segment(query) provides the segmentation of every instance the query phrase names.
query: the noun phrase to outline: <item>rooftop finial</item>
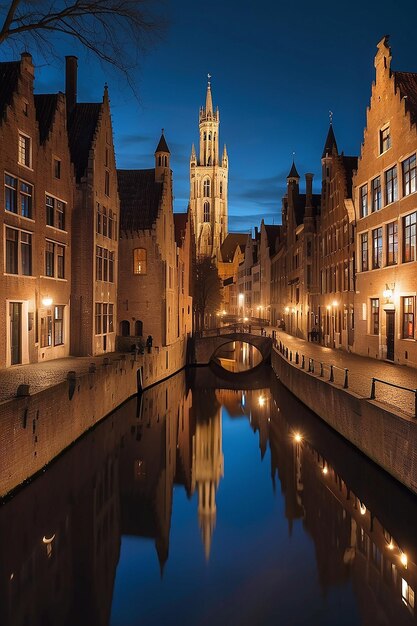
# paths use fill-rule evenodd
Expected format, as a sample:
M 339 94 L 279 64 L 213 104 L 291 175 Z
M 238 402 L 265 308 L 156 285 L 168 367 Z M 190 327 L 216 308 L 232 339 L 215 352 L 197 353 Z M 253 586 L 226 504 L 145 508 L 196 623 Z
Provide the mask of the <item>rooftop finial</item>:
M 329 115 L 330 125 L 332 125 L 333 117 L 333 112 L 331 111 L 329 111 Z
M 161 134 L 164 135 L 164 128 L 161 129 Z
M 211 84 L 210 80 L 212 76 L 211 75 L 210 73 L 207 74 L 208 82 L 208 86 L 212 85 Z

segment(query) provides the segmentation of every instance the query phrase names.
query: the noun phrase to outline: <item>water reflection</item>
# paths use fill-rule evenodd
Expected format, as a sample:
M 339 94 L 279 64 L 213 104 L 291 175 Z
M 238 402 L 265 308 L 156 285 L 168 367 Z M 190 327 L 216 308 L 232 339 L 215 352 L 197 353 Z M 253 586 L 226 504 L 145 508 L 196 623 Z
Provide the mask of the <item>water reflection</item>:
M 247 371 L 254 368 L 262 362 L 262 355 L 258 348 L 246 342 L 238 341 L 232 341 L 234 342 L 229 342 L 218 348 L 213 356 L 213 361 L 228 371 L 237 373 Z
M 279 616 L 284 624 L 415 624 L 417 506 L 415 499 L 330 431 L 275 382 L 270 390 L 188 389 L 183 373 L 146 392 L 141 400 L 126 403 L 50 467 L 47 471 L 0 509 L 0 621 L 1 625 L 132 624 L 165 623 L 175 614 L 184 623 L 275 623 Z M 158 578 L 154 578 L 154 564 L 158 565 Z M 153 557 L 145 547 L 152 545 Z

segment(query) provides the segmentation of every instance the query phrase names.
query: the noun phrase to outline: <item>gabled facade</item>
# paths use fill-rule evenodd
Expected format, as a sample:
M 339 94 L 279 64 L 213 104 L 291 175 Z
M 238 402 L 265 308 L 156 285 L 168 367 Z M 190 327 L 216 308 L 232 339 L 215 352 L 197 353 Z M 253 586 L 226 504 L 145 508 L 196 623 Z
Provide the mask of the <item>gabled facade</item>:
M 116 350 L 116 337 L 119 222 L 119 202 L 111 116 L 107 87 L 105 86 L 102 102 L 94 103 L 77 103 L 77 57 L 66 57 L 66 91 L 69 143 L 76 178 L 72 240 L 72 271 L 71 322 L 72 327 L 71 350 L 73 355 L 96 355 Z
M 239 315 L 243 316 L 242 309 L 243 303 L 241 297 L 239 302 L 238 280 L 239 266 L 243 262 L 248 235 L 244 233 L 229 233 L 222 244 L 220 251 L 220 259 L 217 264 L 217 268 L 220 279 L 223 281 L 223 309 L 227 314 L 235 316 Z
M 120 336 L 135 338 L 153 336 L 153 347 L 164 347 L 173 344 L 182 335 L 184 328 L 184 319 L 180 329 L 177 270 L 177 254 L 173 213 L 172 174 L 170 167 L 170 153 L 163 134 L 155 152 L 155 168 L 144 170 L 118 170 L 118 180 L 121 205 L 119 281 L 118 301 L 119 305 L 118 327 Z M 185 325 L 189 329 L 189 321 L 185 321 Z
M 34 95 L 34 69 L 30 54 L 23 53 L 19 62 L 0 63 L 0 171 L 3 189 L 0 195 L 1 247 L 0 264 L 0 293 L 4 295 L 0 303 L 0 327 L 3 331 L 0 343 L 0 368 L 68 356 L 70 349 L 71 240 L 73 203 L 73 179 L 66 128 L 66 103 L 63 94 Z
M 417 217 L 416 201 L 417 183 L 417 73 L 391 71 L 391 51 L 386 36 L 378 44 L 375 59 L 376 78 L 373 84 L 364 137 L 356 175 L 354 179 L 355 194 L 357 270 L 356 281 L 354 351 L 361 354 L 417 366 L 417 353 L 415 319 L 417 284 L 417 246 L 416 239 Z
M 215 111 L 213 106 L 210 81 L 208 82 L 205 107 L 200 107 L 199 120 L 199 154 L 198 158 L 193 144 L 190 160 L 190 207 L 196 244 L 196 256 L 214 258 L 217 263 L 220 259 L 220 249 L 228 233 L 228 157 L 225 145 L 221 159 L 219 159 L 219 125 L 220 121 L 218 107 Z

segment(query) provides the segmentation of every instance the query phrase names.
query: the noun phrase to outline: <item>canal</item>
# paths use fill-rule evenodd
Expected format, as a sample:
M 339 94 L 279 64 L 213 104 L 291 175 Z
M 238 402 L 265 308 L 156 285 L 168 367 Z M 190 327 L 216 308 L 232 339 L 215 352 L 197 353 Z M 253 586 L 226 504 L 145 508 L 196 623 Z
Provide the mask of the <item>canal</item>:
M 415 606 L 417 538 L 417 499 L 350 446 L 288 393 L 267 368 L 243 388 L 230 390 L 231 382 L 221 383 L 204 367 L 185 375 L 184 371 L 124 404 L 55 461 L 46 471 L 0 506 L 0 625 L 34 626 L 74 625 L 123 626 L 177 624 L 185 625 L 290 625 L 333 626 L 417 624 Z

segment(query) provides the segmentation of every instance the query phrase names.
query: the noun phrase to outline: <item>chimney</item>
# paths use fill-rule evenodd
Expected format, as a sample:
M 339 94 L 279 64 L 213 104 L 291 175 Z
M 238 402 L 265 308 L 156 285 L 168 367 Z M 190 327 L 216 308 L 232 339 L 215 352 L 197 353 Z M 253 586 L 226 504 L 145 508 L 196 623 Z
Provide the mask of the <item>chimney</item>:
M 312 188 L 313 174 L 311 173 L 307 173 L 305 174 L 306 182 L 306 202 L 305 206 L 306 210 L 306 216 L 312 216 Z
M 66 83 L 65 90 L 66 94 L 67 110 L 67 114 L 69 115 L 75 107 L 77 100 L 77 72 L 78 60 L 76 56 L 66 56 Z

